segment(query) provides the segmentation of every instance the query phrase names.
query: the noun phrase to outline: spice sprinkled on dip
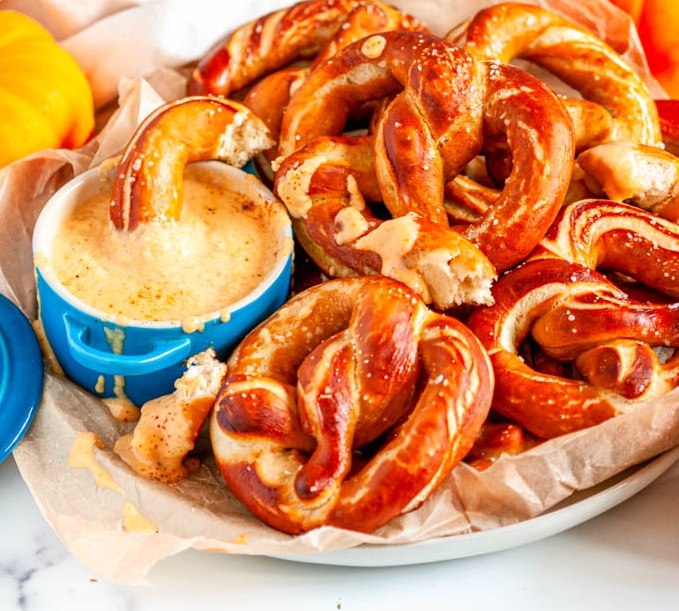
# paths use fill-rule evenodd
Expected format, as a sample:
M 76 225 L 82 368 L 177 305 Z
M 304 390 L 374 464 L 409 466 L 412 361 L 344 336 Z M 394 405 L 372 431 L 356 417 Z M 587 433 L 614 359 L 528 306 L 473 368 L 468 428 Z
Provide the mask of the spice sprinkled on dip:
M 144 321 L 181 321 L 224 310 L 222 317 L 228 319 L 228 306 L 247 296 L 258 286 L 275 265 L 281 249 L 291 247 L 280 242 L 281 227 L 287 220 L 283 211 L 258 195 L 252 196 L 253 188 L 247 195 L 230 186 L 229 182 L 213 178 L 200 164 L 186 167 L 184 182 L 184 201 L 180 220 L 147 221 L 134 232 L 117 231 L 109 219 L 108 208 L 110 201 L 105 189 L 95 195 L 83 198 L 65 220 L 48 256 L 54 274 L 72 295 L 91 306 L 112 316 Z

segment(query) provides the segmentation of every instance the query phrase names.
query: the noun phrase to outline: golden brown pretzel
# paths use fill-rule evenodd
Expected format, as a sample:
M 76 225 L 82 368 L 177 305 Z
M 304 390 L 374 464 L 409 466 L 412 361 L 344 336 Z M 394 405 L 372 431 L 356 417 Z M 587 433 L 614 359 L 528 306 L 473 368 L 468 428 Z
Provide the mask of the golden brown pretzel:
M 498 201 L 479 219 L 461 232 L 484 252 L 500 272 L 522 260 L 535 246 L 555 216 L 570 182 L 573 160 L 573 134 L 570 120 L 556 96 L 535 78 L 518 69 L 500 64 L 479 62 L 463 50 L 435 36 L 423 33 L 388 32 L 370 36 L 343 49 L 329 61 L 317 67 L 293 95 L 283 120 L 279 149 L 284 161 L 276 178 L 277 191 L 284 201 L 296 193 L 309 204 L 314 204 L 308 189 L 322 160 L 312 150 L 299 149 L 319 136 L 340 136 L 350 110 L 371 99 L 395 95 L 379 119 L 375 141 L 375 166 L 382 199 L 394 218 L 410 212 L 435 223 L 448 225 L 443 203 L 444 183 L 454 177 L 481 149 L 490 153 L 497 147 L 510 148 L 514 166 Z M 313 205 L 302 208 L 292 205 L 291 214 L 307 225 L 304 217 Z
M 192 75 L 188 88 L 189 95 L 215 95 L 226 96 L 245 87 L 261 77 L 278 70 L 300 58 L 311 58 L 322 52 L 322 60 L 331 56 L 335 50 L 354 38 L 360 37 L 363 31 L 376 31 L 382 28 L 401 27 L 412 29 L 424 28 L 417 20 L 378 0 L 305 0 L 282 10 L 275 11 L 242 26 L 216 45 L 199 63 Z M 343 34 L 341 30 L 351 15 L 349 26 Z
M 570 261 L 594 269 L 614 270 L 637 280 L 644 285 L 679 301 L 679 255 L 679 227 L 675 224 L 634 206 L 612 201 L 591 199 L 573 203 L 562 210 L 534 253 L 532 257 L 555 255 Z
M 578 157 L 578 166 L 584 170 L 586 175 L 585 180 L 592 192 L 604 195 L 610 199 L 632 203 L 662 217 L 675 222 L 679 220 L 679 158 L 661 148 L 638 144 L 625 140 L 616 140 L 597 145 L 582 152 Z
M 474 310 L 467 323 L 488 350 L 496 375 L 493 409 L 540 437 L 549 438 L 597 424 L 620 413 L 634 409 L 640 401 L 663 395 L 679 384 L 679 358 L 674 356 L 663 362 L 652 347 L 675 348 L 679 345 L 676 275 L 679 271 L 679 229 L 673 224 L 635 207 L 603 200 L 588 200 L 567 206 L 530 260 L 504 275 L 493 288 L 494 305 Z M 672 304 L 636 301 L 594 269 L 597 265 L 612 268 L 637 279 L 670 297 Z M 570 378 L 539 371 L 519 355 L 521 345 L 529 336 L 551 357 L 565 363 L 573 363 L 580 376 Z
M 214 350 L 210 348 L 189 358 L 186 370 L 175 383 L 175 391 L 151 400 L 142 406 L 140 417 L 133 432 L 118 438 L 113 449 L 128 465 L 141 475 L 168 484 L 175 484 L 188 476 L 201 463 L 189 454 L 195 449 L 196 441 L 207 419 L 226 375 L 226 365 L 217 359 Z
M 533 5 L 511 2 L 507 2 L 479 11 L 466 26 L 453 29 L 447 37 L 460 43 L 464 37 L 465 49 L 479 58 L 507 63 L 514 58 L 521 58 L 537 64 L 551 72 L 582 94 L 584 98 L 603 106 L 613 117 L 613 128 L 609 138 L 631 140 L 638 143 L 656 146 L 662 141 L 655 103 L 643 81 L 615 50 L 585 28 L 546 9 Z
M 370 533 L 397 516 L 418 507 L 466 454 L 474 442 L 487 415 L 493 381 L 492 369 L 477 339 L 458 320 L 435 313 L 402 284 L 381 276 L 332 280 L 297 295 L 247 337 L 229 360 L 229 375 L 217 399 L 211 422 L 211 439 L 218 465 L 230 489 L 259 518 L 274 528 L 294 535 L 326 524 Z
M 134 230 L 139 222 L 179 218 L 183 202 L 183 171 L 188 163 L 203 160 L 220 159 L 239 168 L 258 153 L 272 145 L 268 130 L 262 121 L 243 105 L 232 101 L 210 97 L 194 96 L 166 103 L 146 117 L 128 143 L 114 180 L 109 216 L 117 229 Z
M 583 152 L 577 159 L 578 167 L 585 171 L 585 182 L 593 194 L 603 194 L 611 199 L 632 203 L 674 222 L 679 221 L 679 146 L 679 100 L 656 100 L 664 149 L 622 140 L 607 142 L 593 147 Z
M 483 253 L 460 234 L 447 226 L 412 214 L 385 220 L 376 217 L 364 200 L 377 201 L 381 199 L 380 189 L 375 177 L 373 143 L 372 137 L 330 137 L 315 139 L 297 154 L 290 156 L 279 171 L 278 194 L 286 204 L 292 217 L 296 238 L 312 259 L 330 278 L 379 273 L 402 281 L 429 303 L 441 309 L 468 303 L 489 303 L 490 287 L 496 276 L 494 267 Z
M 315 66 L 327 60 L 344 47 L 370 34 L 386 31 L 397 30 L 426 31 L 425 25 L 413 17 L 382 2 L 363 0 L 346 4 L 347 13 L 341 26 L 319 51 L 307 67 L 292 67 L 271 72 L 253 85 L 243 99 L 243 103 L 266 122 L 274 140 L 278 141 L 283 115 L 292 94 Z M 258 159 L 258 168 L 261 173 L 272 179 L 271 162 L 279 155 L 275 145 L 265 153 L 266 163 L 263 158 Z M 312 0 L 313 4 L 324 7 L 325 3 Z

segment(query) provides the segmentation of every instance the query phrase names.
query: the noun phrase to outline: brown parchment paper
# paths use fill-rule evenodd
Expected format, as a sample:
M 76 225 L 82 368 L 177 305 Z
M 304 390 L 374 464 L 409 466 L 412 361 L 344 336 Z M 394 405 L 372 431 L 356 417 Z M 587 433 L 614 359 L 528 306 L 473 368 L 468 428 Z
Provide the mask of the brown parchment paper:
M 188 479 L 171 487 L 137 477 L 111 450 L 116 439 L 131 428 L 113 418 L 102 402 L 47 368 L 42 403 L 27 435 L 14 452 L 15 460 L 42 513 L 69 550 L 87 567 L 110 579 L 139 584 L 154 563 L 188 548 L 239 554 L 286 555 L 336 550 L 361 545 L 400 544 L 491 529 L 529 519 L 555 506 L 576 491 L 588 489 L 633 466 L 679 445 L 679 394 L 674 393 L 593 428 L 547 442 L 519 456 L 505 457 L 482 474 L 463 464 L 459 466 L 420 509 L 397 519 L 370 536 L 324 527 L 297 538 L 274 531 L 253 518 L 227 490 L 210 455 L 207 439 L 201 439 L 202 467 Z M 287 5 L 288 1 L 249 2 L 237 8 L 220 0 L 167 1 L 150 3 L 92 0 L 91 12 L 79 15 L 67 0 L 24 1 L 10 0 L 2 7 L 32 12 L 64 37 L 62 41 L 86 68 L 101 112 L 101 129 L 94 140 L 78 151 L 43 151 L 0 170 L 0 291 L 17 304 L 31 320 L 37 316 L 30 235 L 40 210 L 56 189 L 75 175 L 119 153 L 139 121 L 164 100 L 183 95 L 186 71 L 180 68 L 202 56 L 218 38 L 246 20 Z M 646 78 L 655 96 L 666 97 L 648 74 L 642 51 L 628 18 L 604 0 L 542 0 L 536 3 L 555 9 L 591 27 L 625 55 Z M 392 2 L 418 16 L 441 35 L 493 0 L 396 0 Z M 68 468 L 68 456 L 77 434 L 93 431 L 104 445 L 95 452 L 96 464 L 112 478 L 115 488 L 103 487 L 90 468 Z M 135 508 L 158 527 L 156 533 L 123 531 L 125 506 Z

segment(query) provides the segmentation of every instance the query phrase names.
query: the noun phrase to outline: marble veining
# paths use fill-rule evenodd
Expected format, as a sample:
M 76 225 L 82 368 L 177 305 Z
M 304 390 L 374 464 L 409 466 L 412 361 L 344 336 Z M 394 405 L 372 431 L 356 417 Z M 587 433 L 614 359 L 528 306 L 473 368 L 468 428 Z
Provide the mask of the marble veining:
M 163 561 L 151 570 L 144 585 L 133 586 L 112 582 L 83 566 L 70 554 L 42 516 L 11 457 L 0 464 L 0 611 L 185 611 L 189 609 L 229 611 L 396 611 L 425 608 L 429 611 L 456 609 L 542 611 L 584 611 L 614 608 L 618 611 L 670 611 L 679 608 L 679 520 L 675 519 L 679 489 L 679 462 L 642 492 L 604 514 L 567 531 L 522 547 L 480 556 L 414 566 L 362 568 L 315 565 L 258 557 L 220 555 L 188 551 Z

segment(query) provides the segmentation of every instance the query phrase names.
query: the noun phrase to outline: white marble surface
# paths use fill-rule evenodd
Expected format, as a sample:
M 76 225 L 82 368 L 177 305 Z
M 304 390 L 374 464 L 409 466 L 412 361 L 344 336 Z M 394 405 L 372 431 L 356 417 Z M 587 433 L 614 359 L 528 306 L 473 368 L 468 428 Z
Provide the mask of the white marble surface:
M 311 565 L 266 558 L 237 557 L 187 551 L 160 563 L 149 573 L 146 586 L 130 586 L 109 582 L 77 562 L 48 527 L 10 456 L 0 466 L 0 611 L 63 611 L 84 609 L 98 611 L 167 611 L 193 609 L 339 611 L 488 609 L 499 610 L 571 610 L 662 611 L 679 609 L 679 462 L 636 496 L 604 514 L 570 530 L 535 543 L 497 553 L 451 561 L 397 568 L 358 568 Z

